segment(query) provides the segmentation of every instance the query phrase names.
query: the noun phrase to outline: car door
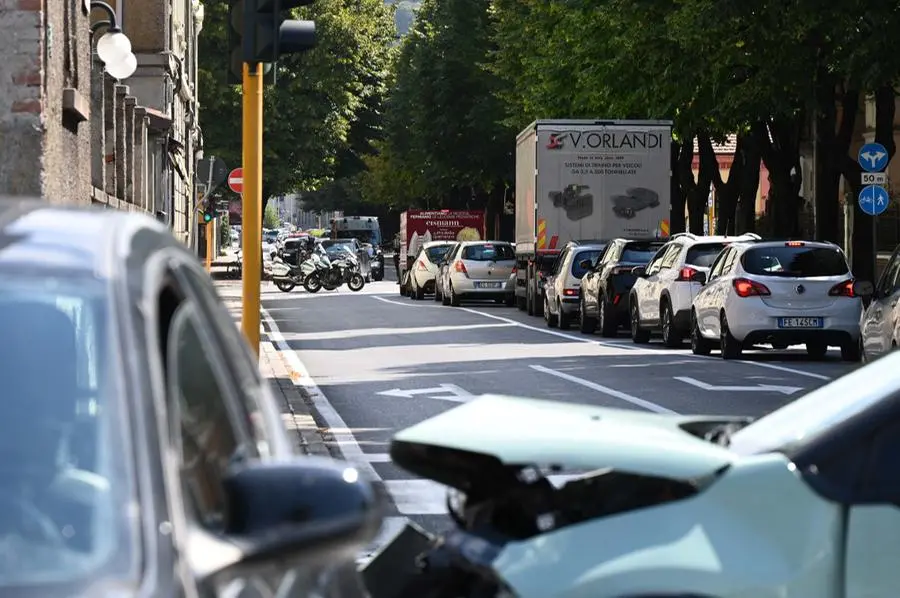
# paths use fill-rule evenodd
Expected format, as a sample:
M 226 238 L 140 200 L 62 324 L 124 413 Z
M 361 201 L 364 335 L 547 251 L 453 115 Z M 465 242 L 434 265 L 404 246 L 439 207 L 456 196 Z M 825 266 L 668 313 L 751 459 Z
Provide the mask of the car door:
M 897 313 L 897 304 L 900 297 L 900 246 L 897 247 L 885 268 L 875 288 L 875 292 L 869 305 L 863 313 L 861 320 L 861 330 L 864 349 L 868 357 L 875 357 L 891 350 L 898 322 Z
M 662 267 L 662 263 L 671 248 L 671 244 L 667 244 L 662 246 L 645 267 L 645 273 L 639 295 L 636 295 L 640 312 L 640 317 L 643 322 L 657 322 L 659 317 L 658 300 L 654 295 L 657 285 L 658 275 Z
M 560 292 L 559 285 L 563 283 L 560 275 L 568 258 L 572 252 L 572 248 L 566 248 L 557 259 L 549 275 L 545 284 L 545 295 L 547 303 L 550 307 L 551 313 L 555 313 L 556 302 Z
M 612 250 L 614 243 L 610 243 L 601 253 L 596 259 L 592 268 L 582 277 L 580 291 L 584 304 L 586 313 L 593 316 L 597 314 L 599 306 L 598 303 L 599 287 L 601 278 L 602 266 L 605 261 L 606 257 Z
M 709 336 L 717 336 L 719 328 L 718 310 L 714 307 L 716 291 L 719 287 L 723 268 L 729 255 L 735 250 L 726 247 L 718 256 L 710 269 L 706 283 L 698 293 L 693 302 L 698 324 L 704 335 Z
M 740 252 L 736 247 L 730 247 L 722 258 L 722 265 L 721 272 L 710 285 L 709 304 L 707 312 L 705 316 L 709 331 L 712 336 L 718 337 L 720 333 L 721 312 L 724 308 L 726 299 L 732 290 L 733 271 Z

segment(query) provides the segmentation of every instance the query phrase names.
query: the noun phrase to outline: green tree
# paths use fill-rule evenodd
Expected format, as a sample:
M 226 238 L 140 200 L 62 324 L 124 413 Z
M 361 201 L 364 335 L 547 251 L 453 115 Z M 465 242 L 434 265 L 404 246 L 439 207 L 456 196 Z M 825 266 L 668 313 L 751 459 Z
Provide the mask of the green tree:
M 274 229 L 280 227 L 281 221 L 277 210 L 274 205 L 267 205 L 264 210 L 263 217 L 263 228 Z

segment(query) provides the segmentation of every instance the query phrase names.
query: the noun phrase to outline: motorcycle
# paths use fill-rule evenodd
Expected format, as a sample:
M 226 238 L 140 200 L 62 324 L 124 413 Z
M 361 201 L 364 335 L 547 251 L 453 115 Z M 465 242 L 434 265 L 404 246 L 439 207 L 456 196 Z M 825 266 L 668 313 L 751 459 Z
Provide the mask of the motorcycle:
M 299 285 L 303 285 L 307 274 L 313 269 L 311 268 L 304 272 L 303 266 L 292 266 L 285 262 L 277 256 L 276 252 L 272 252 L 271 277 L 276 287 L 283 292 L 289 292 Z
M 354 292 L 362 290 L 365 285 L 365 280 L 360 271 L 359 261 L 351 251 L 343 251 L 336 259 L 331 259 L 324 250 L 318 249 L 311 254 L 309 261 L 315 268 L 307 274 L 303 284 L 308 292 L 315 293 L 322 288 L 329 290 L 334 290 L 346 283 L 349 289 Z

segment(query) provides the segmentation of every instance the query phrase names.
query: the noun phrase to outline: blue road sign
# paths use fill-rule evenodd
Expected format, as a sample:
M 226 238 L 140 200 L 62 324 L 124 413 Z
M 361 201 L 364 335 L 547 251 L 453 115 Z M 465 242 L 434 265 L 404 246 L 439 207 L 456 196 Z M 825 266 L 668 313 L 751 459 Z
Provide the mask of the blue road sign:
M 889 155 L 885 147 L 879 143 L 866 143 L 860 150 L 858 156 L 858 162 L 863 169 L 867 172 L 882 172 L 886 167 L 889 160 Z
M 860 207 L 865 214 L 872 216 L 876 216 L 881 214 L 886 211 L 889 203 L 889 197 L 888 193 L 884 187 L 871 185 L 863 188 L 859 195 L 858 202 Z

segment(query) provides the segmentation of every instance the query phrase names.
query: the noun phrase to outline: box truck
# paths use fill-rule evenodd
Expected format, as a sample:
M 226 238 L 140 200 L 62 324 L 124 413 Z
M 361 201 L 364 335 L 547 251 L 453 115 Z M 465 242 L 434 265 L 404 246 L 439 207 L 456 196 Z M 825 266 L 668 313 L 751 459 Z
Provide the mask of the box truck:
M 539 120 L 532 123 L 519 134 L 516 141 L 516 186 L 515 223 L 517 268 L 516 300 L 519 307 L 532 315 L 543 315 L 543 282 L 565 245 L 572 241 L 606 241 L 620 237 L 643 239 L 667 237 L 671 205 L 670 191 L 672 123 L 668 121 Z

